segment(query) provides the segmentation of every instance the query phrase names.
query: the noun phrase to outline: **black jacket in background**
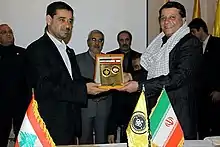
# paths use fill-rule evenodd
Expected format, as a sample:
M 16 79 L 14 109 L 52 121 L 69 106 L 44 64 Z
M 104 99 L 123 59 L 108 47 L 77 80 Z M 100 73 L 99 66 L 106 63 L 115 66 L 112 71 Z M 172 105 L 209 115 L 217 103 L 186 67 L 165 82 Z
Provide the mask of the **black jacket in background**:
M 133 72 L 134 71 L 132 65 L 132 57 L 136 54 L 140 54 L 140 53 L 133 50 L 132 49 L 128 52 L 126 54 L 119 49 L 118 49 L 111 51 L 106 54 L 124 54 L 123 67 L 123 71 L 129 73 Z
M 24 49 L 15 45 L 5 46 L 0 45 L 0 113 L 3 121 L 2 123 L 11 123 L 13 117 L 13 124 L 16 137 L 17 135 L 24 117 L 24 115 L 28 106 L 29 102 L 27 84 L 26 84 L 24 68 Z M 5 119 L 7 118 L 8 120 Z
M 5 108 L 5 110 L 12 110 L 12 107 L 17 105 L 16 101 L 17 102 L 24 99 L 25 96 L 27 96 L 27 89 L 25 81 L 24 64 L 23 55 L 25 50 L 22 48 L 14 45 L 8 46 L 2 46 L 0 45 L 0 71 L 0 90 L 1 108 Z M 10 104 L 10 108 L 8 107 Z
M 209 95 L 214 91 L 220 91 L 220 42 L 220 38 L 216 37 L 210 35 L 203 56 L 203 66 L 201 74 L 204 83 L 202 84 L 203 86 L 203 90 L 201 90 L 201 96 L 199 99 L 199 114 L 198 118 L 199 122 L 198 123 L 198 127 L 199 139 L 203 139 L 207 136 L 219 136 L 220 134 L 220 119 L 218 114 L 220 114 L 220 103 L 218 102 L 214 102 L 212 101 L 212 97 Z M 212 120 L 211 122 L 209 121 Z
M 115 134 L 117 130 L 117 127 L 123 125 L 123 126 L 127 126 L 131 117 L 137 102 L 140 95 L 140 93 L 139 92 L 131 93 L 114 90 L 113 92 L 112 90 L 112 106 L 109 118 L 108 129 L 108 134 L 111 135 Z M 126 72 L 131 73 L 134 80 L 139 80 L 140 78 L 145 79 L 146 79 L 146 74 L 142 70 L 138 71 L 134 71 L 132 65 L 132 57 L 136 54 L 141 54 L 133 50 L 130 50 L 130 52 L 126 53 L 126 56 L 119 48 L 108 53 L 109 54 L 124 54 L 124 61 L 126 60 L 127 60 L 127 65 L 123 61 L 123 71 Z

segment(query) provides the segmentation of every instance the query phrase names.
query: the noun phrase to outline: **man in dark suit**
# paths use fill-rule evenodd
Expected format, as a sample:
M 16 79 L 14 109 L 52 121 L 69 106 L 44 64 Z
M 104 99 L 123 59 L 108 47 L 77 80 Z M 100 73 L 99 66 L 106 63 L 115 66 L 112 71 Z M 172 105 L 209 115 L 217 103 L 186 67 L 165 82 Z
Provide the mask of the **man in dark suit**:
M 160 9 L 159 12 L 159 21 L 162 31 L 151 43 L 141 57 L 141 65 L 148 71 L 147 80 L 141 81 L 131 81 L 127 82 L 125 87 L 119 90 L 125 91 L 132 92 L 140 90 L 144 84 L 145 89 L 145 93 L 148 103 L 148 107 L 152 108 L 156 103 L 156 101 L 162 91 L 163 87 L 165 87 L 173 107 L 181 126 L 182 127 L 185 139 L 196 139 L 197 135 L 196 124 L 197 126 L 196 117 L 196 101 L 199 94 L 199 82 L 198 75 L 200 71 L 202 60 L 202 45 L 200 41 L 194 36 L 190 34 L 190 30 L 187 26 L 185 21 L 186 15 L 186 11 L 183 5 L 177 2 L 174 1 L 165 3 Z
M 114 143 L 116 139 L 116 135 L 117 129 L 119 126 L 121 131 L 120 138 L 120 142 L 127 142 L 126 129 L 126 128 L 128 124 L 139 96 L 139 93 L 133 93 L 131 94 L 127 92 L 116 91 L 116 90 L 112 92 L 112 106 L 109 118 L 108 125 L 108 142 L 110 143 Z M 131 49 L 132 39 L 132 35 L 129 31 L 125 30 L 122 31 L 117 34 L 117 39 L 119 47 L 119 48 L 112 51 L 108 52 L 108 54 L 124 54 L 123 67 L 123 71 L 130 74 L 127 74 L 127 77 L 131 76 L 130 73 L 133 74 L 139 71 L 134 72 L 133 63 L 132 65 L 133 58 L 137 58 L 134 56 L 140 56 L 141 54 Z
M 1 68 L 0 77 L 0 114 L 2 121 L 0 127 L 0 142 L 1 146 L 6 147 L 8 143 L 8 140 L 12 125 L 13 121 L 13 129 L 16 137 L 22 123 L 24 115 L 26 111 L 28 104 L 28 91 L 25 79 L 24 68 L 23 55 L 25 50 L 22 48 L 14 44 L 14 37 L 12 29 L 6 24 L 1 24 L 0 27 L 0 70 Z
M 203 72 L 201 73 L 203 77 L 204 82 L 202 85 L 204 86 L 202 91 L 201 92 L 201 96 L 199 100 L 198 99 L 199 105 L 198 130 L 199 134 L 199 139 L 204 139 L 204 137 L 209 136 L 219 136 L 220 134 L 220 119 L 218 114 L 220 113 L 220 68 L 219 70 L 220 64 L 219 58 L 220 54 L 220 38 L 216 37 L 213 36 L 208 33 L 208 29 L 206 24 L 205 21 L 200 18 L 195 18 L 187 25 L 190 27 L 191 33 L 197 37 L 203 44 L 203 57 L 204 61 L 203 66 Z
M 48 130 L 56 145 L 63 145 L 76 144 L 76 137 L 81 129 L 81 115 L 80 111 L 81 107 L 85 107 L 87 104 L 87 93 L 92 94 L 97 94 L 103 91 L 98 88 L 99 84 L 92 83 L 87 81 L 82 77 L 76 60 L 74 51 L 65 45 L 64 39 L 68 37 L 72 31 L 73 19 L 73 9 L 67 4 L 63 2 L 54 2 L 48 5 L 46 15 L 46 21 L 47 25 L 45 34 L 40 38 L 29 45 L 26 52 L 25 58 L 26 60 L 27 76 L 29 88 L 34 88 L 37 102 L 38 102 L 40 114 L 44 121 Z
M 133 71 L 132 62 L 132 56 L 134 56 L 136 54 L 141 54 L 136 51 L 132 49 L 131 50 L 132 39 L 132 35 L 129 31 L 125 30 L 124 30 L 120 32 L 119 32 L 117 36 L 117 40 L 119 47 L 119 48 L 112 51 L 108 52 L 108 54 L 124 54 L 123 67 L 124 72 L 126 72 L 131 73 L 129 72 Z

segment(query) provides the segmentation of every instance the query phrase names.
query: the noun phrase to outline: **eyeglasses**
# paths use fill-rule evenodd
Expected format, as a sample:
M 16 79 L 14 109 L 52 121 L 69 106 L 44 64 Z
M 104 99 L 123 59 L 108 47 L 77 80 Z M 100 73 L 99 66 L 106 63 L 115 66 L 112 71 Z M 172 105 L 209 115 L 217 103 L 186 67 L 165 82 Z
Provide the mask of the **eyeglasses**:
M 103 40 L 102 38 L 97 40 L 96 38 L 91 38 L 92 43 L 93 42 L 97 42 L 98 40 L 99 43 L 103 43 L 104 42 L 104 38 Z

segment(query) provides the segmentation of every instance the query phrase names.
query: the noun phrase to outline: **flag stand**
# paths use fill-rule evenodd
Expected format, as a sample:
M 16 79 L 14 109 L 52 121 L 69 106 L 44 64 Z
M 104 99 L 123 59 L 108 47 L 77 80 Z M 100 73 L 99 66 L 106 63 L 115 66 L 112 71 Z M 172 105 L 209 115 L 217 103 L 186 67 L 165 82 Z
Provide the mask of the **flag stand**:
M 147 115 L 147 119 L 148 125 L 147 123 L 148 127 L 148 144 L 149 142 L 148 147 L 151 147 L 151 140 L 152 138 L 150 128 L 150 119 L 148 113 Z M 142 90 L 144 93 L 145 95 L 145 90 L 144 83 L 142 86 Z M 145 96 L 146 104 L 148 106 L 148 100 Z M 151 111 L 146 111 L 149 112 Z M 147 107 L 147 108 L 148 108 L 149 107 Z

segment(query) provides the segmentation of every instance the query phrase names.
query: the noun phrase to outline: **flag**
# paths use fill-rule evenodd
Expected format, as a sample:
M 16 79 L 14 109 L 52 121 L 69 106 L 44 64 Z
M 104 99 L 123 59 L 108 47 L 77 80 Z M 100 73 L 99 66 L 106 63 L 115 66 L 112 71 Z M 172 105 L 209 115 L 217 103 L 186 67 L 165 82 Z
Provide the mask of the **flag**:
M 184 137 L 182 129 L 179 122 L 177 118 L 170 102 L 167 94 L 165 90 L 166 89 L 163 89 L 159 97 L 156 105 L 152 110 L 151 114 L 150 115 L 150 127 L 152 139 L 152 142 L 157 145 L 155 146 L 164 147 L 182 147 L 184 142 Z
M 216 12 L 215 16 L 216 14 L 215 19 L 213 31 L 213 36 L 220 37 L 220 0 L 218 0 L 217 5 Z
M 49 133 L 38 111 L 38 106 L 37 102 L 34 97 L 34 93 L 33 91 L 32 98 L 26 113 L 16 141 L 15 146 L 16 147 L 55 147 L 55 143 L 54 143 L 52 138 L 51 138 Z
M 192 18 L 194 19 L 195 18 L 201 18 L 201 13 L 200 4 L 200 0 L 194 0 L 194 5 L 193 14 Z
M 146 103 L 145 98 L 143 90 L 136 105 L 135 109 L 133 113 L 130 121 L 126 130 L 128 141 L 128 146 L 131 147 L 147 147 L 149 146 L 148 131 L 149 131 L 147 113 Z

